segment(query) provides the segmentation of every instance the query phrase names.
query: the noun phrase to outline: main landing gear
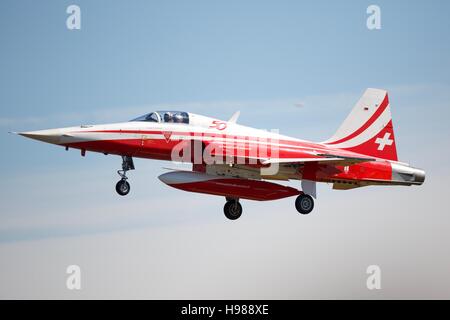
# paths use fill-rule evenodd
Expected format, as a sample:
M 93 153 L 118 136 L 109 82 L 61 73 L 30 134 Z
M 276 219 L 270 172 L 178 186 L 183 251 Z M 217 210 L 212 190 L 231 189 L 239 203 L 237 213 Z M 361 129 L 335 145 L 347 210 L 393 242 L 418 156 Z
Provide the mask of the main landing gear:
M 224 206 L 224 213 L 227 218 L 231 220 L 235 220 L 239 218 L 241 216 L 242 212 L 242 207 L 238 199 L 228 198 L 227 196 L 226 200 L 227 200 Z
M 122 179 L 118 181 L 116 185 L 116 190 L 119 195 L 124 196 L 128 194 L 130 190 L 130 185 L 127 180 L 128 178 L 126 175 L 127 171 L 135 169 L 132 157 L 128 156 L 122 156 L 122 170 L 117 171 L 121 178 Z
M 309 195 L 302 193 L 297 197 L 295 202 L 295 206 L 298 212 L 304 215 L 308 214 L 313 210 L 314 206 L 314 202 L 313 198 Z
M 242 214 L 242 207 L 238 199 L 226 197 L 226 202 L 224 206 L 224 213 L 227 218 L 231 220 L 235 220 L 239 218 Z M 314 208 L 314 202 L 313 198 L 309 195 L 302 193 L 297 197 L 295 202 L 295 206 L 298 212 L 304 215 L 310 214 Z

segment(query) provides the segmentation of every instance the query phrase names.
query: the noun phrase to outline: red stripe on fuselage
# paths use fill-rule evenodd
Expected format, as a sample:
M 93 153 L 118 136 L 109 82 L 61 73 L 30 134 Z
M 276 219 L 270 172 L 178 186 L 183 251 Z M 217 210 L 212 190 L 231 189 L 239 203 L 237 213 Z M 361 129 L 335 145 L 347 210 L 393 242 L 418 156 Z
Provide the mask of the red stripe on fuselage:
M 173 160 L 171 157 L 175 146 L 187 140 L 167 141 L 164 139 L 134 139 L 101 140 L 77 142 L 65 144 L 69 147 L 103 153 L 132 156 L 152 159 L 153 156 L 157 155 L 157 159 L 164 160 Z M 302 150 L 289 147 L 272 146 L 263 144 L 247 145 L 234 142 L 223 144 L 217 142 L 213 142 L 213 146 L 207 149 L 209 154 L 216 157 L 221 156 L 225 157 L 230 156 L 236 158 L 258 158 L 262 159 L 271 158 L 316 158 L 316 156 Z
M 296 148 L 315 148 L 319 150 L 326 150 L 327 147 L 313 142 L 305 141 L 301 141 L 280 139 L 269 137 L 268 138 L 251 136 L 243 136 L 224 133 L 210 133 L 182 131 L 170 131 L 172 136 L 199 137 L 203 137 L 220 139 L 243 140 L 246 142 L 234 142 L 237 143 L 252 143 L 265 144 L 269 143 L 278 144 L 285 144 L 291 147 Z M 74 133 L 106 133 L 129 134 L 156 134 L 164 136 L 164 130 L 92 130 L 88 131 L 74 131 Z M 208 140 L 208 142 L 215 142 L 212 140 Z
M 342 156 L 356 157 L 361 156 L 358 153 L 341 149 L 333 149 L 325 145 L 304 141 L 280 139 L 262 138 L 249 136 L 229 135 L 225 133 L 221 134 L 217 133 L 198 133 L 190 132 L 172 131 L 172 137 L 178 135 L 190 138 L 200 138 L 205 137 L 210 138 L 203 141 L 207 144 L 222 144 L 228 147 L 251 146 L 256 146 L 270 150 L 279 150 L 279 155 L 275 158 L 305 158 L 316 157 L 316 154 L 322 153 L 326 154 L 329 153 Z M 161 139 L 144 139 L 134 137 L 130 139 L 104 140 L 93 140 L 74 143 L 65 143 L 66 146 L 93 151 L 123 155 L 135 154 L 136 157 L 151 158 L 146 155 L 141 157 L 139 150 L 131 150 L 127 147 L 131 146 L 139 147 L 139 143 L 142 150 L 142 141 L 151 141 L 156 144 L 161 143 L 166 151 L 168 146 L 173 146 L 181 141 L 176 139 L 168 141 L 164 138 L 164 131 L 150 130 L 90 130 L 88 131 L 76 131 L 86 133 L 106 133 L 141 134 L 145 137 L 145 134 L 154 134 L 161 135 Z M 103 145 L 110 146 L 112 145 L 121 152 L 112 152 L 110 147 L 105 149 Z M 228 139 L 228 141 L 223 141 L 220 139 Z M 170 151 L 168 155 L 170 158 Z M 126 147 L 121 146 L 122 144 Z
M 140 139 L 121 139 L 119 140 L 103 140 L 79 142 L 67 144 L 69 147 L 109 154 L 124 155 L 141 158 L 171 161 L 172 148 L 180 141 L 170 141 L 168 142 L 164 139 L 152 139 L 147 141 Z M 336 166 L 324 164 L 318 164 L 317 162 L 307 163 L 303 169 L 300 169 L 300 174 L 305 174 L 307 179 L 316 181 L 331 182 L 336 179 L 353 180 L 369 180 L 374 179 L 387 181 L 391 181 L 391 167 L 389 162 L 385 161 L 367 162 L 350 166 L 345 171 L 343 166 Z M 301 158 L 312 157 L 308 153 L 285 150 L 281 147 L 279 150 L 279 158 Z M 250 164 L 252 160 L 246 158 L 244 163 L 237 161 L 237 157 L 242 155 L 234 153 L 233 162 L 239 164 Z M 255 167 L 261 167 L 260 161 L 258 161 Z M 310 166 L 314 166 L 310 172 L 306 172 Z M 243 157 L 248 157 L 249 154 L 247 150 Z M 227 156 L 226 151 L 222 155 Z

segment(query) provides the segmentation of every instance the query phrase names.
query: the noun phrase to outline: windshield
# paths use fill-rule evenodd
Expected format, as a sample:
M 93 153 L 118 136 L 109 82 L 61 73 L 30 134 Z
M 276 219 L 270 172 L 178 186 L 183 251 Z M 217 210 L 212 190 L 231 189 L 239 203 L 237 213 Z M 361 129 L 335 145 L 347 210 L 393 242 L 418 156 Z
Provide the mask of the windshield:
M 158 114 L 154 112 L 152 112 L 131 120 L 132 121 L 141 121 L 156 122 L 160 122 L 158 116 Z
M 180 111 L 155 111 L 157 112 L 152 112 L 139 117 L 132 120 L 130 121 L 144 121 L 148 122 L 169 123 L 181 123 L 188 124 L 189 122 L 189 117 L 188 113 Z

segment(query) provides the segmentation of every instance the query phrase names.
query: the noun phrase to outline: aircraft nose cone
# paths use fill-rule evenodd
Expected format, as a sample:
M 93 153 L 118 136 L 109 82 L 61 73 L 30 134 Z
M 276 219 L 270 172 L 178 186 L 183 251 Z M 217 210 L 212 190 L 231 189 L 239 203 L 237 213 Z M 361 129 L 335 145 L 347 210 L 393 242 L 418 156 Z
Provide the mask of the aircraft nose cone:
M 25 132 L 19 132 L 18 134 L 25 137 L 44 142 L 55 144 L 59 144 L 61 136 L 61 134 L 60 130 L 56 129 L 52 129 L 50 130 L 44 130 Z

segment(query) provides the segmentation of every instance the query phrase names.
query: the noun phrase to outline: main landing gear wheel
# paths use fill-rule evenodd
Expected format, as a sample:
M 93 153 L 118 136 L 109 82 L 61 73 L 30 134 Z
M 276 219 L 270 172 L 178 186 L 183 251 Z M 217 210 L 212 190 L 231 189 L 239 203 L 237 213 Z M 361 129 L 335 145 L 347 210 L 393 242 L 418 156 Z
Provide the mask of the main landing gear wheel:
M 124 196 L 128 194 L 130 190 L 130 185 L 127 181 L 128 177 L 126 175 L 127 171 L 135 169 L 132 157 L 128 156 L 122 156 L 122 170 L 119 170 L 118 173 L 121 178 L 122 179 L 118 181 L 116 185 L 116 191 L 119 195 Z
M 119 195 L 124 196 L 128 194 L 130 190 L 130 184 L 125 180 L 121 180 L 117 182 L 116 186 L 116 190 Z
M 227 218 L 231 220 L 235 220 L 237 219 L 241 216 L 242 212 L 242 207 L 238 200 L 230 200 L 232 201 L 227 201 L 224 206 L 224 213 Z
M 310 213 L 313 210 L 314 206 L 314 201 L 312 197 L 306 194 L 302 194 L 297 197 L 295 202 L 295 206 L 298 212 L 305 215 Z

